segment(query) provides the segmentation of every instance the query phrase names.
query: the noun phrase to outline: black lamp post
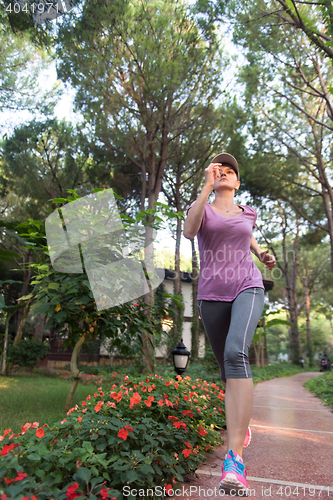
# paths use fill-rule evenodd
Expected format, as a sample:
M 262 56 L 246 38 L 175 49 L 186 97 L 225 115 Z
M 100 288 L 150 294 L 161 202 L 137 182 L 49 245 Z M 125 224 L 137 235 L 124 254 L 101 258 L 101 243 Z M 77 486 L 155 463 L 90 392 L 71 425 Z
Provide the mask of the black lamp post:
M 183 377 L 183 375 L 187 367 L 190 355 L 190 351 L 188 351 L 183 343 L 183 339 L 181 339 L 181 341 L 176 348 L 172 352 L 174 368 L 177 374 Z

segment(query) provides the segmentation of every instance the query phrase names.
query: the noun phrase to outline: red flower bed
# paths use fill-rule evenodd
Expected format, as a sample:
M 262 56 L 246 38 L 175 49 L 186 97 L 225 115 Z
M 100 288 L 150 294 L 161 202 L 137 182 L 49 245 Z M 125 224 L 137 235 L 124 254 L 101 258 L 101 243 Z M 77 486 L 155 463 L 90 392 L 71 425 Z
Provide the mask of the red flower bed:
M 8 428 L 0 438 L 0 500 L 19 498 L 46 500 L 69 500 L 80 497 L 88 498 L 93 494 L 97 499 L 121 498 L 123 485 L 147 489 L 159 485 L 164 487 L 166 492 L 173 489 L 171 485 L 183 480 L 183 475 L 194 473 L 199 464 L 204 460 L 205 452 L 210 451 L 221 441 L 216 428 L 222 428 L 225 424 L 223 406 L 224 392 L 216 385 L 198 379 L 194 382 L 188 377 L 177 381 L 164 379 L 156 374 L 131 380 L 126 375 L 121 383 L 99 387 L 95 393 L 68 411 L 67 418 L 51 426 L 26 423 L 16 436 Z

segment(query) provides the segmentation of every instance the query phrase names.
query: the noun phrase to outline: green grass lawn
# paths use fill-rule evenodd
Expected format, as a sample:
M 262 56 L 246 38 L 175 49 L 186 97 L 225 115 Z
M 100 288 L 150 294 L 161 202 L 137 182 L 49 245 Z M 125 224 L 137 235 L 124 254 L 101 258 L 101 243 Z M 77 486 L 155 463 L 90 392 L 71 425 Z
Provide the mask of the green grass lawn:
M 71 384 L 71 380 L 62 380 L 58 378 L 38 375 L 26 376 L 19 374 L 18 375 L 6 377 L 0 375 L 0 435 L 2 435 L 5 429 L 9 428 L 15 433 L 20 432 L 21 426 L 28 422 L 32 423 L 36 420 L 41 425 L 47 423 L 50 425 L 67 417 L 64 409 L 65 403 Z M 95 386 L 79 384 L 74 397 L 73 405 L 78 404 L 90 394 L 96 390 Z

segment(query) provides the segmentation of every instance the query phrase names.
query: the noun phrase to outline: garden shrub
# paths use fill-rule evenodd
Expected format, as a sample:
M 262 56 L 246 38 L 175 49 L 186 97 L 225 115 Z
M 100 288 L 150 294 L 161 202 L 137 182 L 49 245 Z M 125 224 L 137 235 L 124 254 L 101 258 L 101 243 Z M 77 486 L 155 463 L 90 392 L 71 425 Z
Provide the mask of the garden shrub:
M 323 374 L 317 377 L 311 379 L 305 382 L 304 386 L 309 390 L 322 399 L 325 404 L 333 408 L 333 372 L 331 371 Z
M 198 379 L 194 381 L 190 379 L 167 380 L 156 374 L 131 379 L 125 375 L 121 383 L 100 387 L 84 401 L 69 410 L 65 419 L 50 426 L 46 424 L 40 426 L 38 422 L 26 423 L 16 436 L 8 428 L 0 438 L 1 443 L 0 482 L 0 499 L 60 500 L 109 498 L 118 500 L 123 498 L 134 499 L 137 495 L 128 495 L 130 489 L 141 490 L 140 498 L 150 498 L 156 495 L 148 495 L 147 489 L 161 488 L 159 498 L 164 498 L 171 489 L 175 489 L 185 474 L 193 474 L 208 452 L 212 452 L 214 447 L 222 442 L 218 430 L 225 426 L 224 401 L 224 392 L 215 384 Z
M 50 345 L 46 342 L 42 343 L 39 342 L 34 339 L 24 339 L 17 345 L 9 345 L 7 357 L 7 361 L 24 368 L 31 372 L 34 367 L 38 366 L 39 362 L 46 357 L 50 349 Z

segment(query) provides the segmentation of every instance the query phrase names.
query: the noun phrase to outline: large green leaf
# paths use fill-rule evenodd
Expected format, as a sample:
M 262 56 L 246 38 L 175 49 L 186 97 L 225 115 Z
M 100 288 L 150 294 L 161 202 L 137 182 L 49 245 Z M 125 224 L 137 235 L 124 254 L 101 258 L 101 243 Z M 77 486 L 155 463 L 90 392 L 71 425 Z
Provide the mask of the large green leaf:
M 293 323 L 289 322 L 288 321 L 276 318 L 276 319 L 271 320 L 265 323 L 265 329 L 266 329 L 274 325 L 283 325 L 294 326 Z
M 16 252 L 8 250 L 3 250 L 5 249 L 0 248 L 0 260 L 5 261 L 11 262 L 14 261 L 14 258 L 21 258 L 21 255 Z
M 88 469 L 84 467 L 79 467 L 77 471 L 78 472 L 73 475 L 73 479 L 85 484 L 87 484 L 89 481 L 91 477 L 91 471 Z

